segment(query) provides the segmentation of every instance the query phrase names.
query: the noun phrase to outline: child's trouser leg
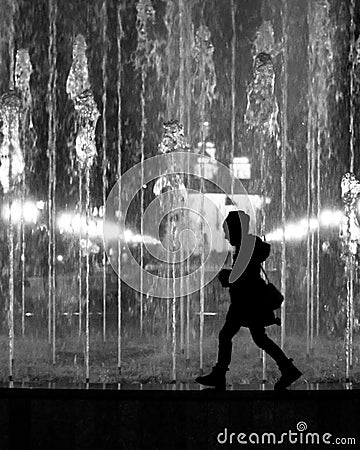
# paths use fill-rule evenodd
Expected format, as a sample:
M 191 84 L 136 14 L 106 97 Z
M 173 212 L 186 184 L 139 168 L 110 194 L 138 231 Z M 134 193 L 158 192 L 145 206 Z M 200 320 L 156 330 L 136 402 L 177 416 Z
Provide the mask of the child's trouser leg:
M 231 305 L 227 314 L 225 323 L 219 334 L 218 353 L 218 357 L 216 367 L 223 368 L 221 369 L 227 370 L 230 364 L 232 351 L 232 339 L 237 333 L 240 329 L 241 326 L 240 321 L 240 316 L 238 311 L 237 311 Z

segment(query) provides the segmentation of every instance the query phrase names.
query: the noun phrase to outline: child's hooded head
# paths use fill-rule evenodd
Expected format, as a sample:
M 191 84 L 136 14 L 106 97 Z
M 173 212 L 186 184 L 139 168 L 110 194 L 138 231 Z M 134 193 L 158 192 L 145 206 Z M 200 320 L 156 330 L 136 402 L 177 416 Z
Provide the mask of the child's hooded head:
M 249 231 L 249 226 L 250 218 L 248 214 L 241 210 L 234 211 L 230 211 L 223 224 L 225 235 L 225 237 L 229 242 L 232 246 L 240 245 L 242 236 L 248 235 Z

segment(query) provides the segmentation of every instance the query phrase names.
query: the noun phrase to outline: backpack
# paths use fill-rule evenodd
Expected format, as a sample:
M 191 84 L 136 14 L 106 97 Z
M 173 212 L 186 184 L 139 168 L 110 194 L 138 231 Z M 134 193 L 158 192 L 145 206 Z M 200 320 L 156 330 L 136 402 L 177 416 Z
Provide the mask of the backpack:
M 284 296 L 282 294 L 276 287 L 273 283 L 270 282 L 268 277 L 262 265 L 260 265 L 261 268 L 264 274 L 267 281 L 265 285 L 265 290 L 264 295 L 268 298 L 267 302 L 272 310 L 275 310 L 280 308 L 284 300 Z

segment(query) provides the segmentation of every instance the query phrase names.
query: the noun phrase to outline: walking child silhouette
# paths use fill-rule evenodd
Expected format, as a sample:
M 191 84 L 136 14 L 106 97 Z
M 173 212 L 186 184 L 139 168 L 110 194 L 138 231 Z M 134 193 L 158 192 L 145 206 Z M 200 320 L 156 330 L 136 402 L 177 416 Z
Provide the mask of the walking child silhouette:
M 302 374 L 276 343 L 268 337 L 264 327 L 275 324 L 280 325 L 280 320 L 276 318 L 272 309 L 267 304 L 264 294 L 265 281 L 260 276 L 261 263 L 266 260 L 270 253 L 270 244 L 263 241 L 257 236 L 249 234 L 249 225 L 250 217 L 243 211 L 230 211 L 223 225 L 225 237 L 235 249 L 232 270 L 226 269 L 221 270 L 218 277 L 223 287 L 229 288 L 231 302 L 224 325 L 219 334 L 218 353 L 217 362 L 210 374 L 195 378 L 198 383 L 208 386 L 213 386 L 217 389 L 226 390 L 226 373 L 229 369 L 232 350 L 232 339 L 238 332 L 242 326 L 249 328 L 253 340 L 258 347 L 262 349 L 275 360 L 281 373 L 281 377 L 274 385 L 274 390 L 284 390 L 299 378 Z M 247 265 L 248 258 L 246 257 L 247 249 L 253 250 Z

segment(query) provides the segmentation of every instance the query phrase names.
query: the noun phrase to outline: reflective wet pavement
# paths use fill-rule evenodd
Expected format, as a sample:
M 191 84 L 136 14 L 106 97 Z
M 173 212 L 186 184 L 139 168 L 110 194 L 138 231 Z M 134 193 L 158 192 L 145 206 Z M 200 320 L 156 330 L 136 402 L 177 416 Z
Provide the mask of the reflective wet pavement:
M 42 383 L 37 383 L 19 382 L 15 381 L 6 383 L 4 382 L 0 383 L 0 388 L 46 389 L 86 389 L 95 390 L 152 391 L 156 390 L 161 391 L 196 391 L 209 390 L 212 388 L 207 388 L 195 383 L 135 383 L 131 384 L 123 383 L 58 383 L 54 382 Z M 291 387 L 291 390 L 301 391 L 302 390 L 310 391 L 339 390 L 360 390 L 360 383 L 332 382 L 310 383 L 303 381 L 297 383 Z M 240 384 L 227 384 L 227 391 L 273 391 L 273 384 L 262 383 Z

